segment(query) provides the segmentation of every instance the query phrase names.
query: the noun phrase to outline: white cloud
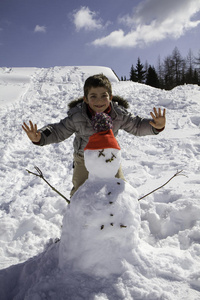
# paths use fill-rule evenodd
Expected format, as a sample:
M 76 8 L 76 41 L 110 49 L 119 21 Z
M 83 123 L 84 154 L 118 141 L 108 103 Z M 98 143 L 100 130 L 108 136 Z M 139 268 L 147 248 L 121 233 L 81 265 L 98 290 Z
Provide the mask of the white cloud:
M 44 26 L 35 25 L 37 26 L 35 27 L 34 32 L 39 32 L 46 33 L 46 27 Z
M 79 31 L 80 29 L 84 29 L 89 31 L 92 30 L 100 29 L 103 27 L 101 19 L 97 19 L 97 13 L 93 11 L 92 11 L 87 7 L 81 7 L 79 10 L 74 12 L 73 17 L 73 21 L 76 27 L 76 30 Z
M 200 11 L 200 0 L 166 0 L 144 0 L 136 7 L 135 7 L 132 15 L 129 14 L 119 18 L 119 22 L 124 25 L 129 29 L 129 32 L 127 33 L 121 29 L 114 31 L 108 35 L 93 42 L 94 45 L 104 45 L 112 47 L 130 47 L 143 46 L 153 42 L 161 41 L 167 38 L 178 38 L 183 35 L 186 31 L 199 25 L 200 24 L 200 20 L 192 20 L 196 13 Z

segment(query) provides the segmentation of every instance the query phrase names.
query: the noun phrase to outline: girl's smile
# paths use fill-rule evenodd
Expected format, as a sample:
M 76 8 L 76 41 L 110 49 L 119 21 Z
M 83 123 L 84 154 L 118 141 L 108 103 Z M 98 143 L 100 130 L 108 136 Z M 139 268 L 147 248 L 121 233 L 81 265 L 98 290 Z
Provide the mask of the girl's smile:
M 94 88 L 92 87 L 89 92 L 87 97 L 88 98 L 84 97 L 84 101 L 89 105 L 92 110 L 98 113 L 103 112 L 108 108 L 112 99 L 112 98 L 104 87 L 100 87 Z

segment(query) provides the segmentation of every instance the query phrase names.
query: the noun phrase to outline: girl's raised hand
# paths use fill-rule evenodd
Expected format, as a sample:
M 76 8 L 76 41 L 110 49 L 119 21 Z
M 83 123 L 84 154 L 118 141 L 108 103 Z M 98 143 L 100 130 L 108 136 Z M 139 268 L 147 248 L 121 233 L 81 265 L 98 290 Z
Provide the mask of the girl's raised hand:
M 29 126 L 24 122 L 22 126 L 23 129 L 26 133 L 29 138 L 32 142 L 36 142 L 36 143 L 40 141 L 41 137 L 41 133 L 37 131 L 37 127 L 36 123 L 34 126 L 33 123 L 30 121 L 29 120 L 30 126 Z
M 153 111 L 154 109 L 154 113 L 150 112 L 151 116 L 153 119 L 154 120 L 149 122 L 151 126 L 152 126 L 157 129 L 162 129 L 164 128 L 166 123 L 165 112 L 166 112 L 164 108 L 163 113 L 162 113 L 160 108 L 158 108 L 158 111 L 154 106 Z

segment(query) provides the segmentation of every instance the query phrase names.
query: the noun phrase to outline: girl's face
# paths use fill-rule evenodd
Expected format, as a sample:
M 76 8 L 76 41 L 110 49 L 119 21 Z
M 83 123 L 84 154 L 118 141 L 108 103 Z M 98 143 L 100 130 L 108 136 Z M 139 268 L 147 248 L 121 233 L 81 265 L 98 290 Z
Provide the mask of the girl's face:
M 104 87 L 98 87 L 94 88 L 92 87 L 89 91 L 87 98 L 85 97 L 84 96 L 84 101 L 89 105 L 91 109 L 97 113 L 100 113 L 105 111 L 109 106 L 112 99 L 112 95 L 111 98 L 109 94 L 107 91 Z

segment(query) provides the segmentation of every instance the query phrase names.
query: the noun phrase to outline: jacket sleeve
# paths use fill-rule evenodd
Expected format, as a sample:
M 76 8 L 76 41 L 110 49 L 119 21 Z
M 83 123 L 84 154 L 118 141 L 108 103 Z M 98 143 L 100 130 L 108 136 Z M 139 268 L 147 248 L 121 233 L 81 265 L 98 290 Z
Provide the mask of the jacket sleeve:
M 39 143 L 36 143 L 34 144 L 42 146 L 54 143 L 58 143 L 68 138 L 76 131 L 72 120 L 70 117 L 66 117 L 66 118 L 62 120 L 58 123 L 52 124 L 50 124 L 38 130 L 39 131 L 41 132 L 41 139 Z
M 121 127 L 121 129 L 123 129 L 127 132 L 132 134 L 136 136 L 141 136 L 158 134 L 160 132 L 157 130 L 148 123 L 153 120 L 151 119 L 142 118 L 138 116 L 134 117 L 131 113 L 128 113 L 123 116 L 123 123 Z

